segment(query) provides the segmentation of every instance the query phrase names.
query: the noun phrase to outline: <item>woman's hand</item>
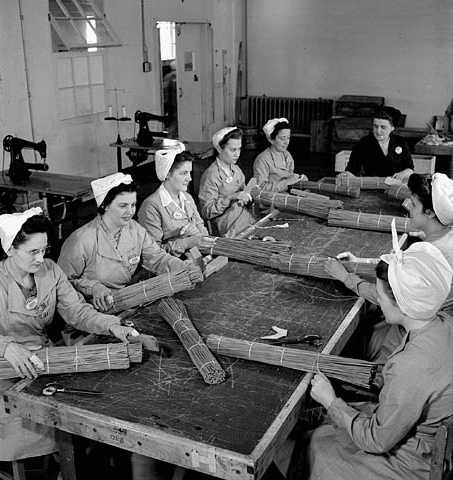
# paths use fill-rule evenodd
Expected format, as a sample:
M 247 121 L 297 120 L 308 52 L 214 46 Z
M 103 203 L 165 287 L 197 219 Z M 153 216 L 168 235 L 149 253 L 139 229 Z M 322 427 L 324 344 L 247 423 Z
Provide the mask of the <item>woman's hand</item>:
M 339 260 L 328 258 L 325 263 L 324 266 L 325 271 L 334 278 L 344 283 L 346 279 L 349 272 L 347 270 L 342 264 Z
M 239 206 L 243 206 L 251 202 L 252 202 L 252 198 L 250 194 L 248 192 L 242 191 L 240 192 L 238 192 L 237 199 L 237 201 Z
M 180 236 L 183 237 L 188 237 L 196 235 L 200 235 L 198 234 L 200 233 L 197 227 L 191 223 L 188 223 L 182 227 L 180 231 Z
M 348 171 L 345 171 L 338 174 L 337 173 L 336 179 L 336 183 L 337 185 L 341 183 L 343 179 L 352 178 L 356 178 L 356 176 L 352 173 Z
M 308 177 L 304 174 L 301 174 L 300 177 L 300 181 L 309 181 Z
M 113 335 L 120 340 L 124 342 L 128 342 L 127 337 L 132 336 L 138 336 L 139 332 L 132 327 L 129 327 L 123 326 L 119 324 L 114 324 L 109 329 L 112 334 Z
M 285 179 L 288 186 L 291 185 L 293 185 L 297 183 L 301 180 L 302 180 L 302 176 L 294 173 Z
M 101 283 L 97 283 L 92 289 L 92 303 L 95 308 L 100 311 L 105 311 L 109 310 L 113 303 L 113 298 L 111 290 Z
M 198 234 L 193 236 L 187 237 L 184 240 L 184 247 L 188 250 L 191 248 L 195 247 L 202 248 L 210 248 L 214 246 L 215 242 L 215 238 L 213 237 L 208 237 L 200 235 L 198 231 Z
M 412 173 L 414 173 L 412 169 L 408 168 L 405 168 L 407 169 L 401 171 L 394 174 L 392 178 L 393 178 L 403 183 L 407 183 L 407 181 L 410 175 L 412 175 Z
M 338 254 L 336 258 L 339 260 L 347 261 L 360 262 L 360 258 L 355 256 L 351 252 L 347 251 L 348 252 L 343 252 Z
M 335 394 L 334 390 L 330 382 L 326 376 L 322 372 L 318 371 L 318 372 L 313 378 L 311 382 L 312 387 L 311 388 L 310 394 L 313 399 L 319 403 L 324 407 L 328 409 L 333 401 L 337 398 Z
M 43 369 L 42 363 L 26 346 L 12 342 L 5 347 L 4 358 L 12 365 L 14 369 L 21 378 L 26 378 L 32 379 L 38 376 L 37 368 Z

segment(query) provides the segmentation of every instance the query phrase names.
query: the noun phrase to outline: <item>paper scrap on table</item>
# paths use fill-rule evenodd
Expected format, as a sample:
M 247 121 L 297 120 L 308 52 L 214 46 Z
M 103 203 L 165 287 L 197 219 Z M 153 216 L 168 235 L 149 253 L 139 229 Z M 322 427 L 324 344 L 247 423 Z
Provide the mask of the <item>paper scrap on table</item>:
M 401 185 L 403 182 L 392 177 L 386 177 L 384 184 L 391 186 L 392 185 Z
M 283 329 L 276 326 L 271 326 L 272 330 L 274 330 L 275 334 L 266 336 L 259 337 L 262 338 L 260 339 L 267 340 L 279 339 L 286 336 L 288 332 L 287 329 Z

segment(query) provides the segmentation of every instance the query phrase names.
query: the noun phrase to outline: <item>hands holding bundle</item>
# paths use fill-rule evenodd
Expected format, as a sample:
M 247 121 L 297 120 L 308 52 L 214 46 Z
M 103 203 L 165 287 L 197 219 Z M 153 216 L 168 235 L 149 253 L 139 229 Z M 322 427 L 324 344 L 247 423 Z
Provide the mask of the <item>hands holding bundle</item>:
M 128 326 L 123 326 L 119 324 L 113 324 L 110 328 L 110 333 L 120 340 L 124 342 L 128 342 L 127 337 L 132 336 L 130 337 L 134 337 L 139 336 L 139 332 L 132 327 Z
M 42 370 L 44 366 L 40 359 L 36 355 L 32 355 L 32 351 L 40 350 L 41 346 L 33 346 L 27 347 L 18 343 L 12 342 L 5 347 L 4 358 L 9 362 L 20 377 L 25 378 L 26 377 L 30 379 L 36 378 L 38 375 L 37 369 Z
M 326 376 L 322 372 L 318 370 L 318 374 L 315 374 L 311 382 L 311 390 L 310 394 L 312 398 L 323 406 L 327 410 L 336 398 L 335 392 L 330 382 Z
M 195 225 L 188 223 L 182 227 L 180 231 L 180 236 L 184 239 L 186 250 L 194 247 L 203 248 L 210 248 L 214 246 L 215 242 L 215 238 L 201 235 L 198 229 Z
M 306 175 L 302 174 L 299 175 L 299 174 L 294 173 L 286 179 L 288 186 L 291 185 L 293 185 L 301 181 L 308 181 L 308 177 Z
M 242 206 L 247 205 L 247 204 L 252 202 L 252 198 L 250 194 L 249 193 L 244 191 L 241 191 L 236 194 L 235 193 L 238 205 L 242 207 Z
M 93 286 L 92 291 L 92 303 L 95 308 L 99 311 L 103 312 L 104 311 L 108 311 L 111 307 L 113 303 L 113 298 L 111 290 L 100 282 L 98 282 Z

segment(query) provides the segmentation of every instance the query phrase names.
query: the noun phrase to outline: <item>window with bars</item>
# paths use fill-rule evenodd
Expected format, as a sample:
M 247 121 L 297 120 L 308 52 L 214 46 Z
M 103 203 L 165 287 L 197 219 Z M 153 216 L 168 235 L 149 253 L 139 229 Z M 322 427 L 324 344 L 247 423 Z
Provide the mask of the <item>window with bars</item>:
M 106 47 L 121 46 L 120 40 L 107 21 L 103 11 L 103 0 L 49 0 L 49 18 L 51 27 L 53 52 L 80 50 L 91 51 L 97 48 Z
M 57 61 L 58 90 L 60 117 L 62 120 L 100 113 L 106 111 L 105 100 L 105 87 L 103 61 L 103 56 L 101 52 L 88 54 L 78 53 L 59 54 Z

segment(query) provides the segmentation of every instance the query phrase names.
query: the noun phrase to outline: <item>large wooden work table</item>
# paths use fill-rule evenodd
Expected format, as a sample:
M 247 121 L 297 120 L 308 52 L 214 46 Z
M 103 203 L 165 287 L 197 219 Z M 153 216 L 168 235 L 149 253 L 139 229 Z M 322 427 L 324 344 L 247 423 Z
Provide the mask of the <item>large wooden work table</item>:
M 41 377 L 33 381 L 21 381 L 5 393 L 6 402 L 10 413 L 56 428 L 61 432 L 62 469 L 64 480 L 76 478 L 71 461 L 70 434 L 79 435 L 223 479 L 260 479 L 295 425 L 307 394 L 308 376 L 296 371 L 221 356 L 217 356 L 227 373 L 227 379 L 222 385 L 210 386 L 206 385 L 172 330 L 157 314 L 152 305 L 138 310 L 132 320 L 141 332 L 153 334 L 173 352 L 170 358 L 150 355 L 140 364 L 132 366 L 129 370 Z M 227 266 L 190 291 L 177 295 L 186 305 L 194 325 L 204 337 L 210 333 L 253 340 L 270 333 L 273 324 L 288 329 L 290 335 L 319 334 L 323 339 L 323 347 L 295 346 L 339 354 L 358 323 L 363 303 L 339 282 L 284 274 L 267 268 L 231 261 Z M 391 234 L 328 227 L 325 221 L 297 215 L 280 213 L 281 223 L 287 218 L 295 218 L 288 229 L 257 229 L 254 233 L 290 240 L 298 252 L 336 254 L 347 249 L 368 258 L 389 251 L 391 244 Z M 358 200 L 342 198 L 352 209 L 400 215 L 404 214 L 399 201 L 389 199 L 383 192 L 364 193 Z M 96 399 L 73 395 L 42 396 L 42 389 L 51 379 L 70 387 L 96 389 L 106 394 Z

